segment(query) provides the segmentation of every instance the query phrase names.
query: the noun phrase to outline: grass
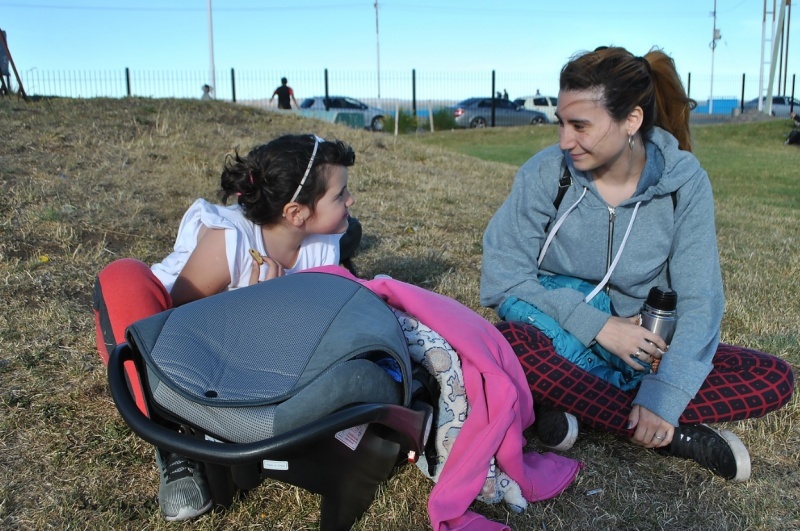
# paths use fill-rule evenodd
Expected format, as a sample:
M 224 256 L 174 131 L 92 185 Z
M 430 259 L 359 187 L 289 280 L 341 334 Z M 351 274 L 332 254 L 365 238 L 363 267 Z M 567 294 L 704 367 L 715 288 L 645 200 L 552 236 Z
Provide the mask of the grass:
M 541 127 L 445 132 L 395 138 L 220 102 L 136 99 L 54 100 L 29 103 L 0 98 L 0 294 L 5 307 L 0 317 L 0 527 L 11 529 L 167 529 L 156 504 L 157 482 L 152 449 L 131 433 L 115 410 L 96 351 L 90 310 L 93 277 L 106 263 L 128 255 L 153 263 L 169 253 L 182 213 L 197 196 L 213 199 L 224 155 L 235 146 L 247 149 L 282 133 L 311 131 L 350 142 L 358 154 L 350 181 L 358 202 L 353 210 L 365 228 L 362 251 L 355 263 L 364 277 L 385 273 L 455 298 L 493 320 L 477 299 L 483 228 L 507 194 L 517 166 L 538 149 L 556 140 L 556 128 Z M 531 505 L 519 516 L 500 506 L 473 505 L 473 510 L 518 529 L 800 529 L 800 409 L 796 396 L 787 407 L 767 417 L 726 425 L 744 440 L 753 458 L 753 478 L 745 484 L 728 484 L 687 461 L 663 458 L 602 433 L 586 431 L 569 454 L 587 464 L 574 484 L 556 499 Z M 782 144 L 788 123 L 780 121 L 698 127 L 695 131 L 696 152 L 714 182 L 719 240 L 728 304 L 722 331 L 723 340 L 770 352 L 800 368 L 800 184 L 797 179 L 800 151 Z M 297 488 L 267 481 L 226 511 L 207 515 L 190 524 L 194 529 L 317 529 L 318 498 Z M 431 485 L 414 467 L 405 467 L 385 485 L 356 529 L 429 529 L 426 504 Z

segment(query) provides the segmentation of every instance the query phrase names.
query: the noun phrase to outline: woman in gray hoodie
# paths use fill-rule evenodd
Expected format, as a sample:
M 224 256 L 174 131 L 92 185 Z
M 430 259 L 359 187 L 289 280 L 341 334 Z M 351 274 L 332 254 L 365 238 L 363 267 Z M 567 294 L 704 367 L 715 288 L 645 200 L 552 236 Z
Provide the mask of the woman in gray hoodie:
M 518 170 L 510 195 L 490 221 L 484 236 L 480 303 L 495 309 L 505 321 L 498 325 L 517 351 L 537 405 L 537 434 L 544 444 L 562 450 L 570 448 L 578 435 L 578 422 L 628 437 L 635 444 L 671 455 L 690 458 L 724 478 L 743 481 L 751 475 L 748 450 L 732 432 L 709 429 L 705 424 L 760 416 L 786 405 L 793 392 L 793 375 L 789 364 L 767 354 L 719 343 L 724 297 L 716 239 L 713 196 L 708 176 L 691 152 L 688 117 L 695 103 L 687 97 L 671 58 L 656 49 L 639 58 L 622 48 L 602 48 L 575 57 L 562 68 L 558 101 L 559 143 L 536 154 Z M 671 343 L 639 325 L 642 305 L 652 287 L 667 287 L 678 293 L 677 320 Z M 586 355 L 615 377 L 606 378 L 584 368 Z

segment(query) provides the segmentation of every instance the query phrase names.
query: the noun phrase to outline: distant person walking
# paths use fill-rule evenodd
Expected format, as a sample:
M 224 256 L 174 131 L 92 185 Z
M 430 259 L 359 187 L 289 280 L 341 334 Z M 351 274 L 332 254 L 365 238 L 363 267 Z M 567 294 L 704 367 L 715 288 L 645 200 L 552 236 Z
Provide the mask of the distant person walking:
M 281 86 L 275 89 L 271 98 L 270 102 L 274 99 L 277 94 L 278 98 L 278 108 L 280 109 L 291 110 L 291 105 L 290 100 L 294 102 L 295 107 L 299 108 L 292 88 L 287 85 L 288 81 L 286 77 L 281 77 Z
M 203 100 L 212 100 L 213 98 L 211 95 L 211 86 L 207 84 L 203 84 L 202 89 L 203 93 L 200 99 Z

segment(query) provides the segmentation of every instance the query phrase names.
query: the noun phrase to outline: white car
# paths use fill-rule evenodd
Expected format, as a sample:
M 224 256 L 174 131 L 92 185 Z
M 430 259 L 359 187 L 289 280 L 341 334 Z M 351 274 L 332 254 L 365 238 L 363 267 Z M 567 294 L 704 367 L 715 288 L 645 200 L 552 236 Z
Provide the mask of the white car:
M 557 108 L 557 97 L 551 96 L 536 95 L 532 96 L 528 96 L 515 99 L 514 102 L 522 106 L 526 109 L 538 111 L 543 113 L 547 116 L 549 123 L 556 123 L 557 119 L 555 115 Z

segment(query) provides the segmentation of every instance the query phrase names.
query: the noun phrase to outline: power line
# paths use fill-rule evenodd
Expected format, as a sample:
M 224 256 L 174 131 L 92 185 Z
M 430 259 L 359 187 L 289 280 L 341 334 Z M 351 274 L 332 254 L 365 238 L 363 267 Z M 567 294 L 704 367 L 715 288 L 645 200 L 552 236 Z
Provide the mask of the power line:
M 24 8 L 33 9 L 72 10 L 97 11 L 113 11 L 117 12 L 124 11 L 153 12 L 205 12 L 204 8 L 184 7 L 152 7 L 130 6 L 100 6 L 78 5 L 68 5 L 5 3 L 0 3 L 0 7 Z M 324 5 L 313 5 L 281 7 L 246 7 L 236 8 L 232 7 L 214 8 L 214 12 L 266 12 L 289 11 L 315 11 L 337 9 L 364 8 L 363 4 L 328 4 Z
M 507 15 L 533 14 L 540 18 L 560 17 L 566 14 L 574 14 L 574 12 L 564 9 L 544 10 L 538 9 L 483 7 L 470 7 L 460 6 L 455 9 L 452 5 L 420 4 L 397 4 L 390 2 L 381 4 L 381 8 L 396 11 L 435 12 L 445 12 L 453 14 Z M 76 4 L 70 5 L 36 4 L 11 2 L 11 3 L 0 2 L 0 7 L 36 9 L 124 12 L 204 12 L 202 7 L 155 6 L 151 7 L 133 6 L 101 6 Z M 286 6 L 224 7 L 215 7 L 214 12 L 275 12 L 304 11 L 323 11 L 347 9 L 364 9 L 365 3 L 344 3 L 340 4 L 311 4 Z M 670 18 L 699 16 L 705 12 L 699 10 L 695 13 L 684 11 L 650 11 L 644 10 L 634 11 L 627 9 L 623 11 L 610 11 L 606 10 L 594 11 L 581 10 L 580 15 L 591 17 L 649 17 Z

